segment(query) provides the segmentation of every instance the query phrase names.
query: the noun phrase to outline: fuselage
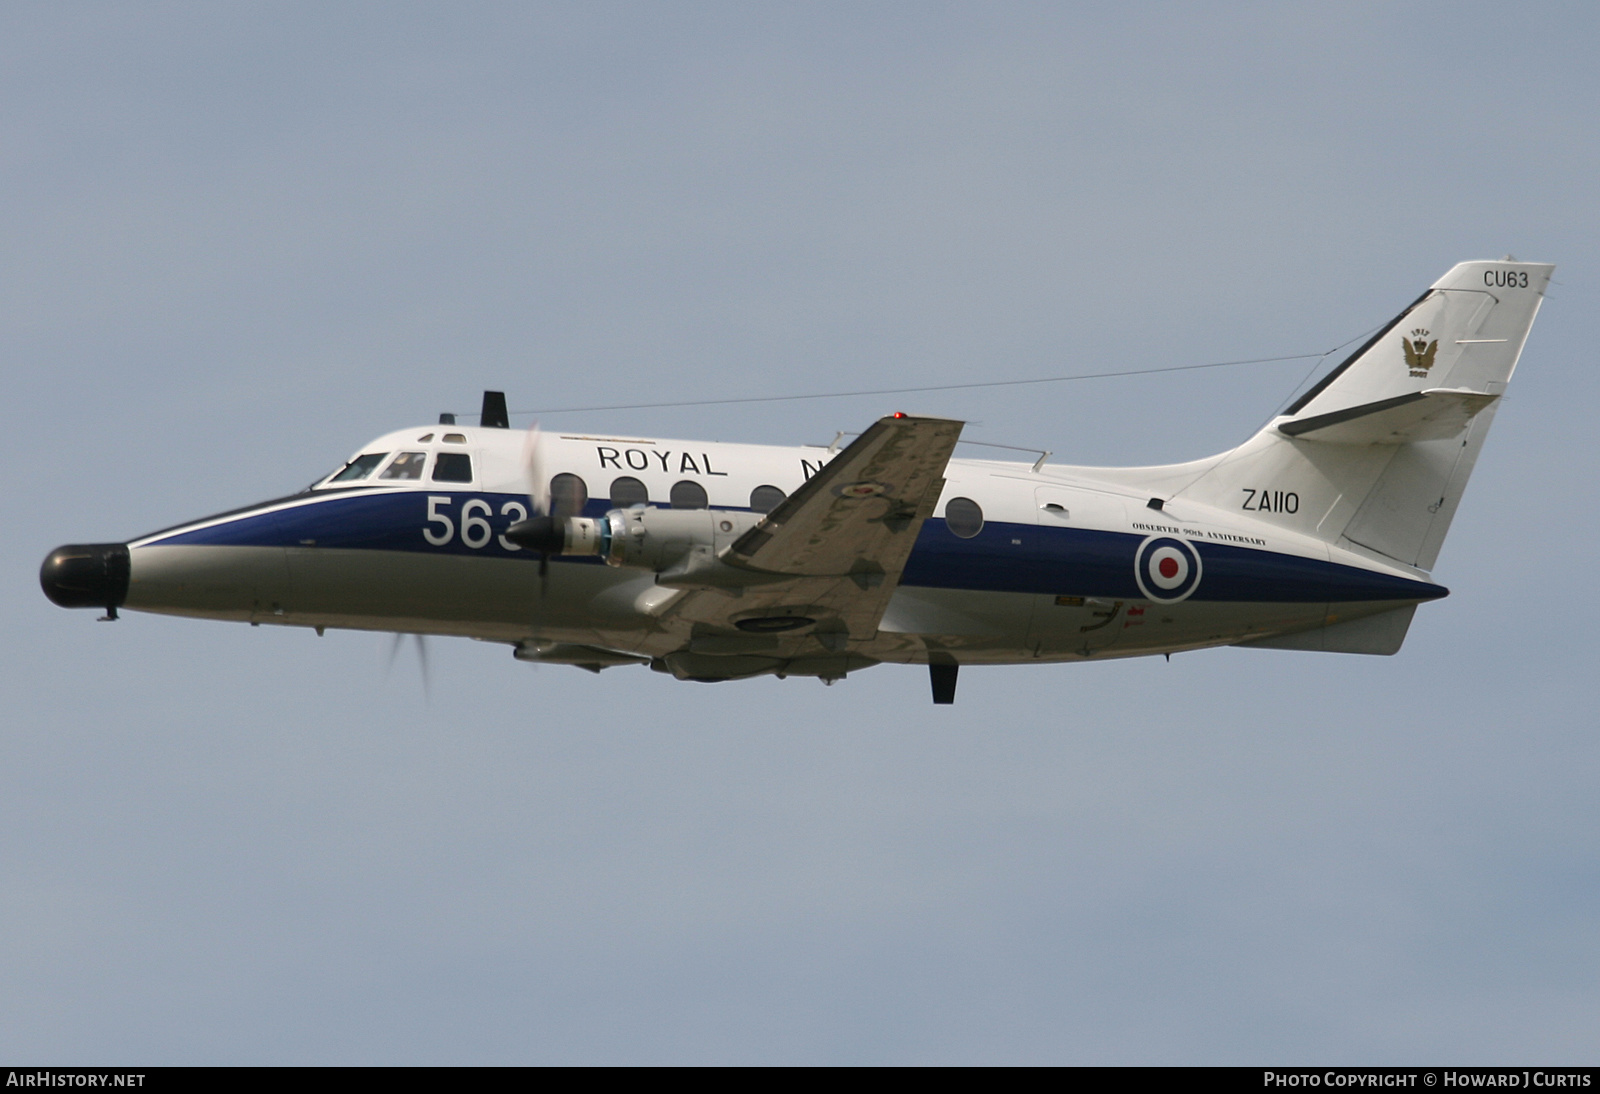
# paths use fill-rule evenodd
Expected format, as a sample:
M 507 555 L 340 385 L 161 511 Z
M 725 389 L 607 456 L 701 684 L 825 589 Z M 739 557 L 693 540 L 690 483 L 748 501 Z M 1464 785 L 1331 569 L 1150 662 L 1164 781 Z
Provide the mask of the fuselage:
M 1275 523 L 1272 512 L 1231 512 L 1187 502 L 1164 505 L 1088 468 L 958 459 L 948 462 L 941 499 L 922 529 L 875 637 L 850 641 L 854 663 L 927 661 L 934 650 L 967 663 L 1013 663 L 1161 653 L 1270 638 L 1380 613 L 1446 595 L 1421 572 L 1350 552 Z M 523 646 L 574 644 L 659 660 L 686 648 L 686 636 L 659 622 L 660 605 L 672 595 L 650 570 L 608 565 L 599 558 L 556 556 L 541 579 L 539 555 L 505 538 L 506 529 L 530 514 L 524 434 L 513 430 L 442 425 L 396 431 L 362 447 L 345 466 L 301 493 L 166 529 L 128 542 L 124 608 L 249 623 L 465 636 Z M 705 510 L 741 518 L 741 530 L 820 470 L 835 453 L 829 448 L 741 445 L 573 433 L 545 435 L 542 473 L 567 514 L 593 517 L 637 505 Z
M 1159 467 L 1093 468 L 954 458 L 961 421 L 899 413 L 881 417 L 841 448 L 738 445 L 579 433 L 512 432 L 504 392 L 486 391 L 475 429 L 452 420 L 381 436 L 307 491 L 118 543 L 68 545 L 49 554 L 40 573 L 45 593 L 60 606 L 136 610 L 268 624 L 465 636 L 513 645 L 517 658 L 598 668 L 638 662 L 689 680 L 723 680 L 768 673 L 833 679 L 878 662 L 926 662 L 935 704 L 951 703 L 960 664 L 1042 662 L 1161 653 L 1231 644 L 1383 655 L 1399 650 L 1417 605 L 1448 594 L 1429 577 L 1555 267 L 1511 259 L 1459 262 L 1242 444 L 1212 457 Z

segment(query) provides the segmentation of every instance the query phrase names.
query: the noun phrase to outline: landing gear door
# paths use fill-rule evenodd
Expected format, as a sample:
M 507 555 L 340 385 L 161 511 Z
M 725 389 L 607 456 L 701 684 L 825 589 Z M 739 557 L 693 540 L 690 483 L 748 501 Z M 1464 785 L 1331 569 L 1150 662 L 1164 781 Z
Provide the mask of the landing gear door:
M 1123 564 L 1115 551 L 1117 537 L 1110 530 L 1120 527 L 1124 519 L 1122 499 L 1058 487 L 1038 487 L 1035 491 L 1037 529 L 1034 570 L 1046 590 L 1036 594 L 1029 640 L 1039 657 L 1076 654 L 1085 658 L 1116 643 L 1124 629 L 1128 598 L 1106 594 L 1108 588 L 1116 588 Z

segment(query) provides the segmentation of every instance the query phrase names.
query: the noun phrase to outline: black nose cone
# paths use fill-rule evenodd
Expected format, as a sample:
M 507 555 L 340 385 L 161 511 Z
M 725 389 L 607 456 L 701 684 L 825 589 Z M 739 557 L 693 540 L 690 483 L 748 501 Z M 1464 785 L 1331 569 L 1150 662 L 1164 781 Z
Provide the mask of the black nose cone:
M 49 554 L 41 567 L 40 579 L 45 595 L 57 605 L 70 608 L 100 608 L 112 610 L 124 603 L 128 591 L 130 567 L 128 547 L 123 544 L 85 544 L 62 546 Z

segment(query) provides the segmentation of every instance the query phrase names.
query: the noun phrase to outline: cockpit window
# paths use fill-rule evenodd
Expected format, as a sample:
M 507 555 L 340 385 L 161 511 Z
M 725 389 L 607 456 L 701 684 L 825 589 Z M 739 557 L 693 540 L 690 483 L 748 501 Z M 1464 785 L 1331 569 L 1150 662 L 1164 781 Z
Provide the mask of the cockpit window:
M 470 483 L 473 477 L 470 456 L 463 453 L 441 452 L 437 456 L 431 480 L 438 482 Z
M 465 444 L 466 440 L 465 435 L 458 433 L 445 433 L 442 438 L 443 443 L 461 444 Z
M 388 454 L 384 453 L 367 453 L 359 456 L 350 462 L 329 481 L 334 483 L 355 481 L 368 477 Z
M 425 452 L 400 452 L 378 476 L 383 480 L 420 480 L 427 456 Z
M 427 443 L 433 441 L 434 433 L 428 433 L 418 438 L 418 443 Z

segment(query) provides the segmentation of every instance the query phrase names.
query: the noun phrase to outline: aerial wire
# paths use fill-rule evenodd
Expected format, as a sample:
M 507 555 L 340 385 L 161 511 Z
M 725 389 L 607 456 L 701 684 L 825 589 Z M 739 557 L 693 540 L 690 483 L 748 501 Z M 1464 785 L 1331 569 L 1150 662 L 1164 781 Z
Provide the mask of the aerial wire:
M 572 413 L 767 403 L 993 388 L 1067 382 L 1105 378 L 1128 377 L 1304 360 L 1312 360 L 1311 373 L 1326 358 L 1363 335 L 1358 335 L 1335 347 L 1321 352 L 1105 372 L 1083 373 L 1049 377 L 831 392 L 671 401 L 665 402 L 558 407 L 513 411 L 516 416 L 537 416 Z
M 1359 340 L 1364 340 L 1382 327 L 1380 325 L 1369 328 L 1320 354 L 1301 379 L 1275 411 L 1264 420 L 1257 429 L 1264 428 L 1266 424 L 1283 412 L 1290 403 L 1321 366 L 1327 358 Z M 1175 500 L 1200 481 L 1217 471 L 1241 454 L 1244 446 L 1239 447 L 1224 455 L 1195 478 L 1175 491 L 1168 500 Z
M 1283 411 L 1312 377 L 1327 357 L 1347 347 L 1358 340 L 1363 340 L 1381 328 L 1379 325 L 1367 329 L 1323 353 L 1318 356 L 1301 380 L 1282 403 L 1277 413 L 1282 413 Z

